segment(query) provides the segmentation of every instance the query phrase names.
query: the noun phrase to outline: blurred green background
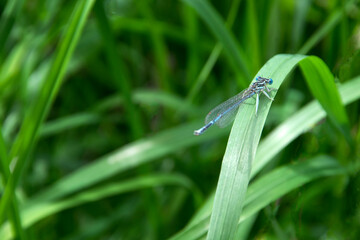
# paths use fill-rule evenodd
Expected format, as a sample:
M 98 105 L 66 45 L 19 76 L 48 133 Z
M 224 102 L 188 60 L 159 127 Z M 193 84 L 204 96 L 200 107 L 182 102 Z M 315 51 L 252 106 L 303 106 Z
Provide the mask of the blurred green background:
M 315 55 L 324 61 L 334 76 L 337 87 L 360 76 L 360 11 L 358 1 L 342 0 L 229 0 L 218 1 L 190 0 L 167 1 L 163 0 L 81 0 L 75 1 L 53 0 L 2 0 L 0 4 L 0 109 L 1 135 L 0 148 L 1 168 L 0 239 L 167 239 L 181 231 L 215 191 L 230 129 L 213 127 L 202 137 L 193 136 L 193 130 L 200 128 L 207 113 L 214 107 L 247 87 L 261 67 L 270 59 L 279 53 Z M 331 156 L 347 170 L 342 174 L 330 177 L 323 177 L 292 191 L 258 211 L 245 227 L 243 239 L 358 239 L 360 232 L 359 117 L 359 88 L 350 87 L 349 92 L 354 96 L 351 104 L 345 103 L 349 135 L 344 134 L 326 117 L 309 127 L 298 125 L 303 133 L 284 146 L 260 172 L 261 176 L 283 165 L 306 160 L 320 154 Z M 300 70 L 295 69 L 281 86 L 270 110 L 262 135 L 266 136 L 314 99 Z M 190 239 L 205 238 L 194 234 Z

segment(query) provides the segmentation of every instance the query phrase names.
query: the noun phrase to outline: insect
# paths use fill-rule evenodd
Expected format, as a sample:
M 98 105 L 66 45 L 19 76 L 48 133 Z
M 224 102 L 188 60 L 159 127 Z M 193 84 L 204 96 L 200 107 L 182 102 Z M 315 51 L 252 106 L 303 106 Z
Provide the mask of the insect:
M 205 119 L 205 125 L 201 128 L 194 131 L 194 135 L 200 135 L 204 133 L 208 128 L 216 123 L 218 126 L 223 127 L 227 126 L 228 124 L 232 122 L 237 112 L 238 107 L 246 100 L 252 97 L 256 94 L 256 108 L 255 113 L 257 114 L 259 102 L 259 97 L 262 92 L 268 99 L 273 100 L 268 94 L 275 89 L 270 88 L 266 85 L 271 85 L 274 81 L 270 78 L 266 78 L 258 76 L 256 77 L 256 81 L 251 84 L 247 89 L 245 89 L 238 94 L 227 100 L 219 105 L 209 112 Z

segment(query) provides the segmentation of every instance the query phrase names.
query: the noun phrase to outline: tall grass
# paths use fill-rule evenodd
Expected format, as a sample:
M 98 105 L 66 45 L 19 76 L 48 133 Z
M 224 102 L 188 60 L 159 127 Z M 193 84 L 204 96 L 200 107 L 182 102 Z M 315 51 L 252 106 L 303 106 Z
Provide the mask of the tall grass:
M 359 1 L 331 1 L 327 2 L 283 0 L 242 1 L 238 0 L 220 2 L 199 0 L 165 1 L 146 0 L 141 2 L 128 0 L 28 1 L 2 1 L 0 28 L 0 168 L 1 172 L 0 239 L 245 239 L 264 238 L 283 239 L 356 238 L 360 235 L 358 224 L 360 131 L 359 124 L 360 75 L 359 64 Z M 221 129 L 213 127 L 200 137 L 191 134 L 201 126 L 205 115 L 213 107 L 247 87 L 256 76 L 271 77 L 274 81 L 273 102 L 261 96 L 257 116 L 251 100 L 240 108 L 232 127 Z

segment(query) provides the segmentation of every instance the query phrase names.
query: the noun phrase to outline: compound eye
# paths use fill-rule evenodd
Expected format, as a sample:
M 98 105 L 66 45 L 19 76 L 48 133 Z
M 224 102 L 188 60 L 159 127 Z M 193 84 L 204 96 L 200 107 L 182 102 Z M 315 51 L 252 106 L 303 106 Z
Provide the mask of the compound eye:
M 259 76 L 257 76 L 256 79 L 256 81 L 259 81 Z
M 270 77 L 269 82 L 270 86 L 273 82 L 273 81 Z

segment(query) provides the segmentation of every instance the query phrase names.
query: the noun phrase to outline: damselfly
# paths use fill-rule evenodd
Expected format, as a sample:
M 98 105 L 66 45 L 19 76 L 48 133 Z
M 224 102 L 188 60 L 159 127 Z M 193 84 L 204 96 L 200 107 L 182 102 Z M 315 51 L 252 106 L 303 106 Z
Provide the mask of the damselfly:
M 258 76 L 255 82 L 250 85 L 249 87 L 238 94 L 219 105 L 209 112 L 205 119 L 205 125 L 201 128 L 194 131 L 194 135 L 200 135 L 204 133 L 209 127 L 216 123 L 218 126 L 223 127 L 227 126 L 228 124 L 232 122 L 237 112 L 238 107 L 246 100 L 252 97 L 256 94 L 256 107 L 255 114 L 257 114 L 259 102 L 259 95 L 262 93 L 271 100 L 273 100 L 268 93 L 275 89 L 268 88 L 267 85 L 271 85 L 274 81 L 270 78 L 265 78 Z

